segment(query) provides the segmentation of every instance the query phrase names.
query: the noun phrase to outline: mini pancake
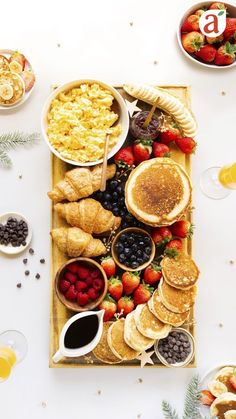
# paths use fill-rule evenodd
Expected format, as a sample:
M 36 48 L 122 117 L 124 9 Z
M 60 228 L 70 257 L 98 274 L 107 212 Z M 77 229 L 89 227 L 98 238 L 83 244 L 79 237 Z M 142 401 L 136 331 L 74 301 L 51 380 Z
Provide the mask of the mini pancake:
M 188 319 L 190 312 L 191 311 L 187 311 L 184 313 L 175 313 L 166 308 L 162 303 L 159 295 L 158 290 L 155 290 L 151 298 L 148 302 L 148 306 L 150 311 L 161 321 L 164 323 L 177 327 L 181 326 Z
M 136 326 L 139 332 L 143 335 L 151 339 L 155 339 L 155 340 L 159 339 L 164 338 L 168 335 L 171 329 L 171 326 L 163 323 L 158 318 L 153 315 L 149 309 L 147 304 L 139 304 L 136 308 L 134 312 L 134 318 Z
M 107 337 L 107 341 L 110 348 L 113 354 L 118 358 L 124 361 L 128 360 L 132 360 L 136 358 L 139 354 L 139 352 L 134 350 L 129 346 L 126 343 L 124 339 L 124 332 L 125 320 L 123 319 L 119 319 L 110 326 L 108 330 Z
M 125 322 L 124 333 L 124 337 L 125 341 L 130 347 L 139 352 L 142 352 L 148 349 L 153 346 L 154 342 L 154 340 L 144 336 L 138 331 L 134 318 L 134 312 L 130 312 L 126 317 Z
M 225 415 L 225 419 L 236 419 L 236 410 L 230 410 L 226 412 Z
M 173 287 L 184 290 L 191 288 L 196 283 L 199 276 L 199 270 L 197 266 L 190 256 L 186 254 L 182 253 L 180 255 L 174 258 L 166 257 L 163 258 L 161 264 L 163 277 L 168 284 Z
M 154 158 L 143 162 L 136 167 L 131 173 L 126 183 L 125 192 L 125 200 L 128 211 L 139 220 L 146 224 L 155 227 L 160 226 L 169 225 L 180 219 L 186 211 L 191 201 L 191 185 L 189 177 L 182 166 L 169 158 Z
M 194 303 L 197 291 L 197 286 L 190 287 L 192 288 L 186 290 L 182 290 L 175 288 L 171 286 L 162 278 L 159 284 L 158 291 L 159 289 L 159 294 L 162 304 L 167 308 L 172 311 L 176 313 L 183 313 L 187 311 L 191 308 Z
M 25 87 L 23 79 L 17 74 L 9 71 L 0 71 L 0 105 L 5 106 L 10 106 L 19 102 L 22 98 L 25 92 Z M 6 97 L 6 93 L 7 91 L 7 95 Z
M 122 359 L 117 358 L 110 349 L 110 348 L 107 341 L 107 334 L 109 327 L 114 323 L 112 322 L 104 322 L 103 325 L 103 330 L 101 338 L 98 344 L 93 351 L 94 356 L 101 361 L 108 364 L 113 364 L 120 363 Z
M 222 394 L 218 397 L 215 399 L 210 408 L 210 413 L 212 417 L 216 417 L 219 419 L 225 419 L 225 413 L 229 411 L 230 410 L 236 410 L 236 395 L 232 393 L 228 392 Z
M 217 380 L 225 384 L 229 392 L 236 394 L 236 390 L 231 386 L 230 385 L 228 379 L 233 376 L 235 371 L 236 367 L 230 366 L 226 366 L 216 373 L 214 380 Z

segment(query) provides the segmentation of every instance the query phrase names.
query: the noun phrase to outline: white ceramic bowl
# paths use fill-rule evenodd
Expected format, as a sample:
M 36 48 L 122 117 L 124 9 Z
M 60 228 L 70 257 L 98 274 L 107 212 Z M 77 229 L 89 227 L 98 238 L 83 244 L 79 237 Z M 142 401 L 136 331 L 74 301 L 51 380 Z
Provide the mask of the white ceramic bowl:
M 8 212 L 10 213 L 5 213 L 1 215 L 0 216 L 0 223 L 2 224 L 6 224 L 7 220 L 9 217 L 13 217 L 19 220 L 17 221 L 22 220 L 26 222 L 28 226 L 28 235 L 25 241 L 26 241 L 26 245 L 24 246 L 13 247 L 10 243 L 7 246 L 0 244 L 0 252 L 10 255 L 15 255 L 20 253 L 24 251 L 29 245 L 32 239 L 32 229 L 29 223 L 26 218 L 22 215 L 18 213 L 14 212 Z
M 213 380 L 217 372 L 221 369 L 227 366 L 231 366 L 236 368 L 236 360 L 235 360 L 232 362 L 225 363 L 214 367 L 207 371 L 203 377 L 202 376 L 200 386 L 201 390 L 208 389 L 208 385 L 211 380 Z M 209 406 L 207 406 L 200 404 L 200 414 L 203 419 L 211 419 Z
M 221 69 L 219 70 L 230 68 L 236 65 L 236 61 L 233 63 L 229 65 L 225 66 L 220 66 L 213 64 L 208 64 L 198 60 L 188 53 L 183 47 L 181 39 L 181 28 L 183 23 L 186 19 L 186 18 L 192 14 L 197 10 L 202 8 L 204 6 L 210 6 L 215 1 L 202 1 L 204 2 L 197 3 L 189 8 L 182 16 L 179 22 L 177 32 L 177 40 L 180 48 L 186 57 L 191 60 L 191 61 L 204 67 L 217 69 Z M 235 5 L 224 2 L 229 12 L 230 16 L 236 18 L 236 7 Z
M 79 162 L 67 159 L 61 156 L 61 154 L 50 144 L 47 133 L 47 125 L 48 127 L 47 115 L 51 105 L 52 100 L 56 98 L 60 92 L 66 91 L 72 88 L 80 86 L 82 84 L 89 84 L 96 83 L 100 85 L 110 91 L 118 105 L 119 120 L 118 121 L 121 125 L 122 131 L 118 138 L 116 145 L 111 150 L 108 155 L 108 159 L 114 156 L 117 152 L 122 146 L 126 139 L 128 133 L 129 127 L 129 116 L 127 108 L 124 100 L 117 90 L 110 86 L 102 82 L 95 80 L 74 80 L 76 81 L 69 82 L 59 87 L 53 91 L 49 97 L 44 105 L 41 118 L 41 128 L 43 137 L 51 151 L 59 158 L 64 161 L 70 164 L 78 166 L 92 166 L 103 162 L 102 158 L 96 161 L 90 162 Z

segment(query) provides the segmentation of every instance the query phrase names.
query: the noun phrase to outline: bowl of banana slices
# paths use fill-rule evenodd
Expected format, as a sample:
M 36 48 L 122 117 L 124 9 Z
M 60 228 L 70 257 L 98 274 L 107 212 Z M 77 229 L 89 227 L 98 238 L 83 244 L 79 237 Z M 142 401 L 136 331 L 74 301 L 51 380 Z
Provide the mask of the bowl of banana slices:
M 30 63 L 24 55 L 18 51 L 7 49 L 1 49 L 0 52 L 0 110 L 5 110 L 11 108 L 15 108 L 23 104 L 29 97 L 33 90 L 35 83 L 35 76 L 34 72 Z

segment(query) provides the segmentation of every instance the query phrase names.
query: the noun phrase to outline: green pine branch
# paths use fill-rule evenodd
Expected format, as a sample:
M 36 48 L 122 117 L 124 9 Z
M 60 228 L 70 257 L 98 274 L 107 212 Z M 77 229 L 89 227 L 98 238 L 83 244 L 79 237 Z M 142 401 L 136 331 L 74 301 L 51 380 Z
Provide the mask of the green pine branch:
M 162 409 L 164 416 L 165 419 L 179 419 L 179 417 L 175 409 L 172 408 L 170 404 L 166 401 L 163 401 L 162 404 Z
M 7 168 L 12 166 L 12 162 L 9 156 L 4 151 L 0 151 L 0 162 L 1 166 Z
M 18 131 L 14 131 L 16 132 L 12 132 L 1 134 L 0 137 L 0 165 L 4 167 L 11 167 L 12 163 L 11 159 L 10 158 L 7 153 L 10 149 L 15 149 L 20 146 L 25 146 L 30 145 L 34 143 L 39 140 L 40 136 L 40 134 L 35 132 L 30 134 Z

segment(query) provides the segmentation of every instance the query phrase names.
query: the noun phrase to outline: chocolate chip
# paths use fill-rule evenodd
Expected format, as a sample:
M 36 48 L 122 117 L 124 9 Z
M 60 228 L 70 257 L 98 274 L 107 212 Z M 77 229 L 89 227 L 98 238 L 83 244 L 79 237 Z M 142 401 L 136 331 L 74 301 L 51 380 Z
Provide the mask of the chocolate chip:
M 17 288 L 21 288 L 22 286 L 22 284 L 21 283 L 17 283 L 16 287 L 17 285 Z
M 35 277 L 36 279 L 40 279 L 40 274 L 38 272 Z
M 26 269 L 25 274 L 27 277 L 30 273 L 30 271 L 28 270 L 27 271 Z
M 27 264 L 28 260 L 27 258 L 24 258 L 23 261 L 24 264 Z
M 30 247 L 29 252 L 32 256 L 34 254 L 34 250 L 35 249 L 31 248 Z
M 44 259 L 40 259 L 40 263 L 43 264 L 45 263 L 45 259 L 43 258 Z

